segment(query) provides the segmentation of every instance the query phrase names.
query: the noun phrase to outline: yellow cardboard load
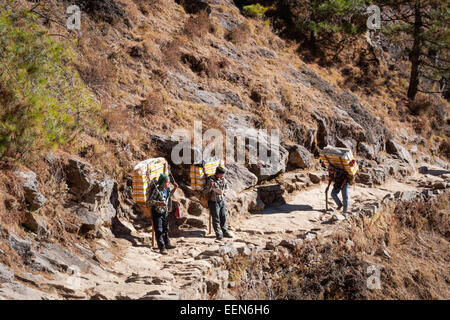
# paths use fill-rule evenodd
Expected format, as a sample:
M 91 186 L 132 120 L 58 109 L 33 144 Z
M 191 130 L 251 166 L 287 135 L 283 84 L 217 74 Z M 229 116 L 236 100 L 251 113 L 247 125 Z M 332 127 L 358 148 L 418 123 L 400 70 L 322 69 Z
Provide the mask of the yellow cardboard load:
M 206 178 L 214 174 L 217 167 L 224 167 L 224 161 L 216 157 L 212 157 L 204 161 L 206 162 L 204 166 L 206 171 L 205 173 L 202 165 L 191 165 L 190 168 L 191 190 L 202 190 L 206 182 Z
M 151 182 L 158 179 L 161 173 L 168 174 L 168 163 L 164 158 L 160 157 L 161 158 L 153 158 L 142 161 L 135 166 L 133 170 L 132 183 L 132 194 L 134 202 L 146 202 L 149 195 L 150 186 Z
M 348 175 L 352 178 L 354 178 L 359 168 L 357 163 L 353 156 L 351 149 L 333 147 L 331 146 L 326 146 L 320 153 L 320 159 L 323 161 L 327 168 L 331 164 L 338 168 L 345 170 Z

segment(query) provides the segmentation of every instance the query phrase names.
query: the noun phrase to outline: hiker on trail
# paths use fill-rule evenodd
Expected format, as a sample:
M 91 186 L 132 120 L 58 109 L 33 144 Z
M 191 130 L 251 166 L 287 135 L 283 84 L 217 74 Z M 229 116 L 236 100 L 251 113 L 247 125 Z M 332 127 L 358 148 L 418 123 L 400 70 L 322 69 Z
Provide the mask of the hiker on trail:
M 169 188 L 170 178 L 166 174 L 161 174 L 158 179 L 157 184 L 153 190 L 149 202 L 152 207 L 153 229 L 154 227 L 158 248 L 160 249 L 160 253 L 165 255 L 168 254 L 167 249 L 172 249 L 176 247 L 172 245 L 171 246 L 168 231 L 169 231 L 168 218 L 170 210 L 171 197 L 178 187 L 177 183 L 174 180 L 173 184 L 174 188 L 172 190 Z
M 216 170 L 215 174 L 210 177 L 207 182 L 207 186 L 210 193 L 208 204 L 211 216 L 212 216 L 213 227 L 216 235 L 216 240 L 222 240 L 224 236 L 225 238 L 233 238 L 233 236 L 227 229 L 226 224 L 227 214 L 226 209 L 225 198 L 224 197 L 228 188 L 228 184 L 226 179 L 224 177 L 226 171 L 225 168 L 219 166 Z
M 332 182 L 334 182 L 334 186 L 332 190 L 331 195 L 333 199 L 337 205 L 337 211 L 343 207 L 343 212 L 347 214 L 348 206 L 348 182 L 349 180 L 347 174 L 344 170 L 338 168 L 330 164 L 329 168 L 329 181 L 328 185 L 326 189 L 326 193 L 328 193 L 329 188 Z M 343 204 L 337 195 L 342 191 Z

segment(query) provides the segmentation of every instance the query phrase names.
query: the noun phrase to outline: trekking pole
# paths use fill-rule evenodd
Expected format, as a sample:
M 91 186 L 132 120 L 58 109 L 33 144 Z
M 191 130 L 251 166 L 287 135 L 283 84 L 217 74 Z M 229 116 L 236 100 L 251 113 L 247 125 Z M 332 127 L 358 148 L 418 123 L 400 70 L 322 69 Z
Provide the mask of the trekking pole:
M 208 188 L 208 186 L 206 185 L 209 181 L 208 182 L 208 177 L 207 172 L 205 166 L 205 162 L 203 159 L 202 164 L 203 173 L 205 177 L 205 187 Z M 212 232 L 212 216 L 210 211 L 209 216 L 209 229 L 208 234 L 209 236 Z
M 148 209 L 150 213 L 150 218 L 152 221 L 152 248 L 156 247 L 155 246 L 155 228 L 152 217 L 152 208 L 148 208 Z
M 211 234 L 212 232 L 212 217 L 210 213 L 209 218 L 209 230 L 208 234 Z
M 325 191 L 326 205 L 326 211 L 325 211 L 327 214 L 328 210 L 328 186 Z
M 153 213 L 152 207 L 147 204 L 146 207 L 146 208 L 148 211 L 149 215 L 148 215 L 152 223 L 152 248 L 156 247 L 155 246 L 155 225 L 152 217 Z M 153 188 L 157 188 L 157 185 L 154 179 L 150 182 L 153 183 Z M 153 190 L 152 188 L 151 190 Z

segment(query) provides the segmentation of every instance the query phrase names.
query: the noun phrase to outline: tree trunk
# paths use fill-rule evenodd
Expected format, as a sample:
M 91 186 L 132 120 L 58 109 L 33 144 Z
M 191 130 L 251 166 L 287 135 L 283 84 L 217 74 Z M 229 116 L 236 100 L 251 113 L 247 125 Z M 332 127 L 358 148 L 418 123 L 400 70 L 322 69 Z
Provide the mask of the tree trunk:
M 421 46 L 421 38 L 422 20 L 420 8 L 420 0 L 416 0 L 415 7 L 415 17 L 413 35 L 413 45 L 410 57 L 411 65 L 411 69 L 409 85 L 407 96 L 410 100 L 414 100 L 416 95 L 418 91 L 419 81 L 420 52 Z

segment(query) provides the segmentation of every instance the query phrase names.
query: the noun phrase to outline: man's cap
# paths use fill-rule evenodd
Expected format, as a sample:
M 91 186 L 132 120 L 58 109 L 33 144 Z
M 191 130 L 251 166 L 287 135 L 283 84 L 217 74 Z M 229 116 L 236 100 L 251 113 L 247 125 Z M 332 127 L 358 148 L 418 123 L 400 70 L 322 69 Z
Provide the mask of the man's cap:
M 219 165 L 216 169 L 215 173 L 217 174 L 226 173 L 226 169 L 224 167 L 220 166 Z
M 158 181 L 158 183 L 157 181 L 159 187 L 161 187 L 163 184 L 164 186 L 164 184 L 168 178 L 169 177 L 165 174 L 163 173 L 159 176 Z

